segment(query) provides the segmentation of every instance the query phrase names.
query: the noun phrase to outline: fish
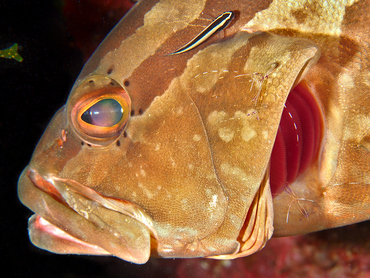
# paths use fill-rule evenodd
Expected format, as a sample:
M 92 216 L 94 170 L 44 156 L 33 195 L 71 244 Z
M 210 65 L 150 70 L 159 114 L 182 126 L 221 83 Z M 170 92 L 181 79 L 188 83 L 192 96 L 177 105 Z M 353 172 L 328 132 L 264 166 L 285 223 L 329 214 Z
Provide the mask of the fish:
M 169 55 L 171 55 L 183 53 L 192 49 L 199 45 L 205 41 L 217 32 L 225 28 L 233 19 L 235 15 L 232 11 L 228 11 L 219 16 L 209 25 L 194 38 L 192 40 L 182 47 L 174 52 Z
M 13 45 L 5 49 L 0 50 L 0 58 L 14 59 L 15 60 L 19 62 L 21 62 L 23 61 L 23 57 L 21 57 L 18 53 L 18 45 L 19 44 L 15 43 Z
M 37 145 L 29 164 L 23 171 L 18 182 L 18 196 L 22 203 L 35 213 L 29 220 L 28 229 L 31 242 L 39 248 L 61 254 L 111 255 L 136 264 L 144 264 L 152 257 L 233 259 L 250 255 L 262 249 L 272 236 L 292 236 L 370 220 L 370 70 L 369 1 L 280 1 L 140 0 L 114 28 L 85 65 L 72 88 L 66 104 L 56 112 Z M 217 22 L 228 10 L 239 13 L 232 24 L 208 25 L 208 21 Z M 212 36 L 219 28 L 226 27 L 224 35 Z M 184 45 L 186 50 L 171 56 L 174 49 L 180 50 Z

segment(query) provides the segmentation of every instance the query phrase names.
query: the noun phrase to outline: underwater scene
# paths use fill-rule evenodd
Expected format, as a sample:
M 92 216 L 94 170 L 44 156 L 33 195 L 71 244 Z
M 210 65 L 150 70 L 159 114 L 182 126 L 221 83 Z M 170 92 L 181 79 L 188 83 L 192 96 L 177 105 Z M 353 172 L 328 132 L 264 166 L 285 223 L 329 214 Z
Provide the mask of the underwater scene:
M 0 5 L 0 70 L 2 102 L 1 133 L 1 169 L 3 193 L 1 197 L 1 250 L 11 277 L 176 277 L 180 278 L 197 277 L 370 277 L 370 174 L 366 159 L 370 159 L 370 120 L 361 116 L 370 114 L 370 91 L 357 95 L 361 83 L 369 87 L 370 36 L 358 24 L 345 19 L 341 31 L 351 26 L 365 42 L 368 52 L 357 58 L 358 46 L 344 35 L 338 41 L 329 36 L 330 28 L 318 33 L 312 30 L 301 41 L 299 28 L 284 34 L 284 28 L 277 24 L 275 31 L 269 33 L 273 20 L 253 25 L 244 24 L 263 8 L 267 10 L 284 1 L 239 1 L 240 9 L 224 4 L 230 1 L 195 0 L 183 5 L 180 0 L 81 0 L 65 0 L 37 1 L 3 1 Z M 273 144 L 262 146 L 253 158 L 253 169 L 261 173 L 256 179 L 240 173 L 240 168 L 223 162 L 224 157 L 242 159 L 245 149 L 240 148 L 234 153 L 220 144 L 237 144 L 237 138 L 250 143 L 257 134 L 269 135 L 251 124 L 274 123 L 276 118 L 272 112 L 264 113 L 273 96 L 267 91 L 282 74 L 291 87 L 312 89 L 307 80 L 319 77 L 334 83 L 340 77 L 342 86 L 334 86 L 339 92 L 350 83 L 354 97 L 348 103 L 344 93 L 332 102 L 324 102 L 331 97 L 329 93 L 319 100 L 320 108 L 308 108 L 329 117 L 313 117 L 319 139 L 308 139 L 300 151 L 311 148 L 310 159 L 287 154 L 287 166 L 277 168 L 281 162 L 273 163 L 277 156 L 283 156 Z M 343 110 L 356 116 L 359 150 L 352 151 L 350 143 L 354 136 L 343 134 L 345 150 L 336 162 L 331 159 L 335 151 L 323 144 L 336 138 L 339 130 L 326 131 L 335 122 L 347 122 L 340 119 L 341 112 L 331 107 L 344 103 Z M 297 182 L 328 180 L 326 172 L 320 172 L 320 162 L 330 169 L 338 165 L 336 184 L 356 185 L 341 193 L 295 188 Z M 245 86 L 252 95 L 233 99 L 236 104 L 222 101 L 230 95 L 219 91 Z M 249 195 L 227 186 L 237 182 L 240 177 L 258 182 Z M 188 181 L 189 192 L 166 188 L 170 173 Z M 311 17 L 309 11 L 320 14 L 319 4 L 309 6 L 307 1 L 299 1 L 305 7 L 295 14 L 295 22 Z M 124 235 L 113 234 L 127 244 L 121 249 L 113 247 L 115 240 L 102 233 L 108 223 L 113 227 L 124 227 L 113 231 Z M 212 158 L 202 154 L 191 161 L 189 152 L 201 153 L 203 130 L 205 134 L 215 134 L 206 148 Z M 276 62 L 263 66 L 265 60 L 251 59 L 254 49 L 266 46 L 266 52 L 259 56 L 279 58 Z M 147 145 L 164 154 L 160 159 L 151 161 L 151 167 L 134 167 L 153 157 L 143 147 Z M 102 188 L 105 182 L 115 184 L 120 174 L 127 176 L 127 193 L 113 187 Z M 170 94 L 172 88 L 182 88 L 186 85 L 200 93 L 189 92 L 189 97 L 197 110 L 179 93 Z M 118 114 L 95 118 L 93 108 L 99 110 L 118 106 L 121 110 Z M 135 7 L 125 20 L 126 26 L 111 32 L 104 45 L 100 43 L 128 11 Z M 98 186 L 84 187 L 96 176 L 88 175 L 98 168 L 107 176 L 98 179 Z M 309 68 L 322 70 L 333 58 L 333 71 L 326 75 L 310 73 Z M 160 138 L 146 129 L 150 124 L 162 131 L 176 134 Z M 184 103 L 179 109 L 160 106 L 159 100 L 175 105 L 174 95 Z M 184 171 L 161 171 L 166 167 L 180 165 L 182 157 L 187 163 Z M 79 206 L 91 207 L 102 209 L 102 214 L 86 215 Z M 131 48 L 121 50 L 122 44 L 114 39 L 118 36 L 133 37 L 127 43 Z M 188 130 L 192 131 L 201 130 L 191 136 L 189 145 L 179 149 Z M 180 223 L 180 228 L 174 229 L 163 216 L 178 213 L 173 225 Z M 241 215 L 236 230 L 224 228 L 220 221 L 233 223 Z M 145 177 L 155 177 L 151 191 L 143 186 Z M 94 81 L 97 87 L 92 90 L 93 97 L 85 98 L 83 94 Z M 295 60 L 288 69 L 294 76 L 286 75 L 284 58 Z M 220 109 L 225 109 L 234 122 L 229 126 L 223 125 L 227 121 Z M 110 85 L 118 95 L 99 96 Z M 255 211 L 240 212 L 241 203 L 252 207 L 257 203 Z M 325 194 L 341 196 L 326 203 L 320 201 Z M 68 129 L 60 119 L 64 116 L 77 127 Z M 362 83 L 350 73 L 365 70 Z M 185 114 L 186 119 L 166 129 L 166 125 Z M 365 12 L 357 17 L 366 26 L 370 18 Z M 242 201 L 226 208 L 233 196 L 239 196 Z M 338 222 L 324 215 L 339 213 L 343 211 Z M 159 24 L 146 30 L 139 29 L 152 21 Z M 192 232 L 210 240 L 192 240 Z M 122 155 L 112 155 L 110 146 L 116 151 L 126 148 Z M 79 195 L 84 195 L 84 205 L 73 201 Z M 195 197 L 181 200 L 179 195 L 193 193 Z M 150 201 L 161 195 L 168 197 L 155 203 Z M 364 1 L 362 9 L 369 12 L 369 1 Z M 244 112 L 228 110 L 224 106 L 236 107 Z M 161 9 L 154 18 L 152 12 L 155 6 Z M 176 116 L 161 119 L 161 112 Z M 301 160 L 301 168 L 288 160 Z M 59 166 L 73 156 L 79 159 Z M 122 169 L 114 168 L 127 157 Z M 249 19 L 243 13 L 246 9 L 253 14 Z M 349 57 L 355 57 L 356 65 L 350 65 Z M 337 18 L 329 21 L 334 31 Z M 307 112 L 298 113 L 302 123 Z M 131 180 L 124 171 L 136 173 Z M 196 17 L 189 19 L 199 3 Z M 84 171 L 79 168 L 84 161 L 88 165 Z M 258 158 L 267 152 L 268 161 Z M 118 211 L 127 218 L 115 218 Z M 125 77 L 122 81 L 118 77 L 118 70 Z M 330 45 L 329 51 L 321 48 L 326 44 Z M 241 108 L 246 102 L 249 107 L 245 111 Z M 72 104 L 57 112 L 67 102 Z M 79 116 L 65 116 L 71 111 Z M 256 221 L 249 226 L 245 219 Z M 286 108 L 294 102 L 288 98 Z M 140 70 L 129 72 L 129 66 Z M 132 239 L 138 229 L 141 235 Z M 214 65 L 207 69 L 202 63 Z M 218 183 L 226 185 L 219 191 Z M 247 34 L 237 34 L 238 28 Z M 286 49 L 291 55 L 281 55 Z M 229 80 L 239 80 L 230 86 Z M 347 74 L 339 73 L 342 66 Z M 207 99 L 208 90 L 214 95 Z M 309 138 L 302 132 L 298 137 Z M 278 103 L 279 95 L 271 102 Z M 229 219 L 227 210 L 234 213 Z M 161 88 L 167 93 L 157 94 Z M 351 101 L 364 104 L 354 106 Z M 187 171 L 195 171 L 191 178 Z M 346 2 L 346 11 L 352 7 Z M 174 38 L 165 32 L 177 34 Z M 210 100 L 216 100 L 213 109 Z M 95 155 L 95 149 L 104 151 Z

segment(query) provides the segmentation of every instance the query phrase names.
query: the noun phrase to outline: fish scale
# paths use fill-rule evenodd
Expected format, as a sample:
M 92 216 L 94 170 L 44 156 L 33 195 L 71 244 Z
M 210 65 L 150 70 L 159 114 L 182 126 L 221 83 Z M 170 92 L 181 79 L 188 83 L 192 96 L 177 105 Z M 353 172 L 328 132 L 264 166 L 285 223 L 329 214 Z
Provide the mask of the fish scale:
M 341 226 L 368 220 L 370 213 L 370 171 L 369 128 L 370 110 L 368 73 L 370 66 L 368 57 L 370 41 L 368 27 L 369 1 L 277 1 L 143 0 L 138 2 L 111 32 L 83 68 L 72 89 L 66 104 L 55 114 L 35 150 L 30 162 L 19 178 L 18 195 L 21 202 L 35 213 L 29 220 L 29 237 L 37 247 L 56 253 L 112 255 L 134 263 L 143 264 L 153 255 L 168 258 L 207 257 L 217 259 L 230 259 L 250 255 L 263 248 L 272 236 L 289 236 Z M 200 28 L 198 23 L 207 16 L 213 23 Z M 286 132 L 278 133 L 286 119 L 291 122 Z M 212 35 L 223 28 L 227 28 L 224 37 Z M 228 26 L 234 12 L 238 14 Z

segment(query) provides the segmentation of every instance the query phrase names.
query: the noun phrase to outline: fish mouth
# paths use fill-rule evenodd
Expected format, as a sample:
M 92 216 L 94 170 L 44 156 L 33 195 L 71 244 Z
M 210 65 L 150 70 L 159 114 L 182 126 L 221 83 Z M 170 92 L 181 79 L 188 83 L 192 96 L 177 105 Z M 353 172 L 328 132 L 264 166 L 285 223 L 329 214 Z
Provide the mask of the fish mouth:
M 29 234 L 31 242 L 38 247 L 55 253 L 64 254 L 69 253 L 99 255 L 113 255 L 125 260 L 140 264 L 145 263 L 149 259 L 151 247 L 151 241 L 158 238 L 152 219 L 140 206 L 125 200 L 108 197 L 103 195 L 98 192 L 71 179 L 66 179 L 51 175 L 43 176 L 34 168 L 26 167 L 20 176 L 18 184 L 18 195 L 22 203 L 36 213 L 29 220 Z

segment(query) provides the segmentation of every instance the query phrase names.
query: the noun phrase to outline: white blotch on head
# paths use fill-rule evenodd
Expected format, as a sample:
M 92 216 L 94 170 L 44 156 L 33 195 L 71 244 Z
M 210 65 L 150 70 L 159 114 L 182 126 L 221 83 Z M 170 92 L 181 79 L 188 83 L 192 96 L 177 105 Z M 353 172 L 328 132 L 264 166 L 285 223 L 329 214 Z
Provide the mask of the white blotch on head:
M 226 142 L 230 142 L 233 139 L 234 135 L 234 130 L 233 132 L 230 128 L 224 127 L 219 129 L 218 130 L 218 134 L 221 139 Z
M 257 134 L 257 133 L 254 128 L 252 128 L 249 124 L 249 120 L 248 115 L 240 111 L 236 111 L 238 112 L 235 112 L 234 117 L 240 120 L 242 125 L 241 134 L 242 138 L 244 141 L 248 141 L 255 137 Z
M 268 131 L 262 131 L 262 136 L 266 141 L 268 138 Z
M 145 173 L 144 169 L 140 169 L 140 173 L 144 178 L 146 175 L 146 171 Z
M 350 89 L 354 87 L 354 84 L 353 77 L 349 74 L 345 72 L 339 75 L 338 81 L 337 81 L 339 86 L 343 88 Z
M 286 28 L 312 34 L 322 34 L 340 36 L 342 31 L 342 25 L 346 12 L 346 8 L 359 0 L 346 0 L 336 1 L 332 0 L 328 1 L 319 1 L 303 0 L 299 1 L 293 0 L 287 0 L 285 1 L 273 1 L 267 9 L 262 10 L 254 15 L 254 16 L 243 28 L 244 30 L 255 31 L 257 27 L 261 31 L 272 29 Z M 297 17 L 296 12 L 306 15 L 304 22 L 301 22 L 301 18 Z M 315 10 L 311 8 L 316 6 Z
M 169 158 L 171 162 L 171 166 L 174 167 L 176 167 L 176 163 L 174 159 L 172 157 L 172 156 Z
M 140 187 L 144 193 L 147 197 L 149 199 L 151 199 L 153 197 L 153 193 L 144 186 L 144 184 L 139 182 L 138 185 L 139 189 Z
M 227 115 L 225 111 L 219 111 L 221 112 L 215 111 L 214 111 L 208 116 L 208 120 L 209 124 L 214 125 L 219 124 L 226 120 Z
M 211 208 L 216 208 L 217 204 L 218 197 L 216 194 L 212 196 L 212 200 L 209 204 Z
M 370 73 L 369 71 L 365 71 L 363 74 L 363 83 L 369 87 L 370 87 Z
M 197 142 L 201 140 L 201 135 L 197 134 L 196 133 L 193 137 L 193 140 Z
M 183 106 L 178 107 L 175 111 L 175 112 L 177 116 L 181 116 L 183 113 Z

